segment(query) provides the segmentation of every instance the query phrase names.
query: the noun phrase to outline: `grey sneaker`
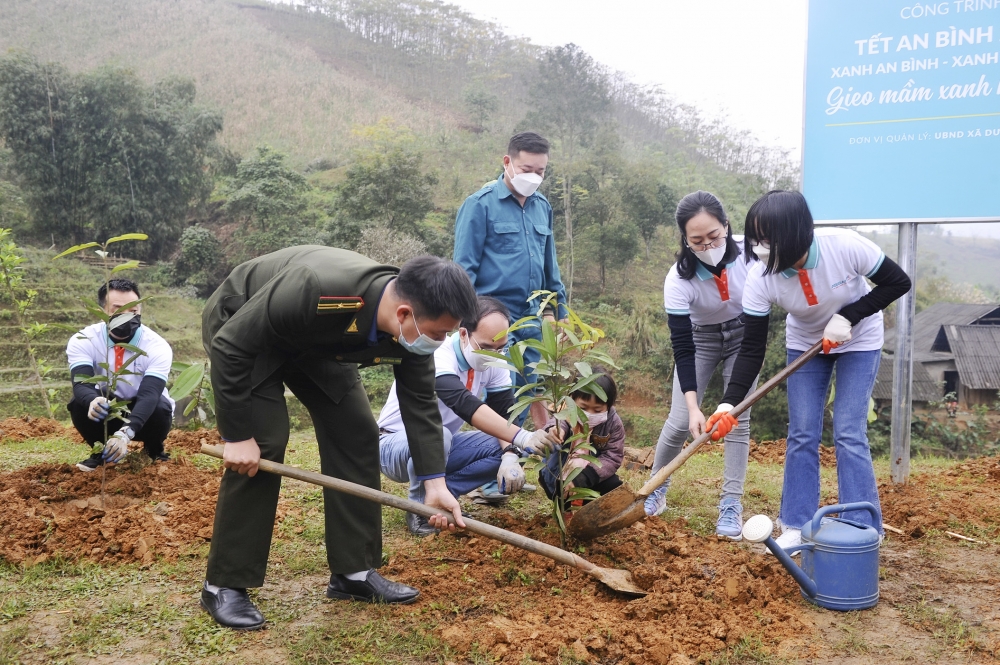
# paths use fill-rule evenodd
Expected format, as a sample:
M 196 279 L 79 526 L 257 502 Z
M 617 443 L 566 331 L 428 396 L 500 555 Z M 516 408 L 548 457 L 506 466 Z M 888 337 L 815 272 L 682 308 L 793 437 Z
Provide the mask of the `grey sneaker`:
M 716 533 L 718 537 L 726 538 L 733 541 L 738 541 L 742 540 L 742 529 L 743 525 L 742 514 L 743 509 L 739 500 L 734 498 L 727 498 L 720 501 Z
M 657 516 L 663 513 L 666 508 L 666 494 L 669 487 L 669 483 L 664 483 L 650 494 L 646 499 L 644 503 L 644 509 L 647 516 Z
M 76 464 L 76 467 L 80 470 L 86 472 L 92 472 L 104 464 L 102 453 L 98 453 L 94 453 L 86 459 Z

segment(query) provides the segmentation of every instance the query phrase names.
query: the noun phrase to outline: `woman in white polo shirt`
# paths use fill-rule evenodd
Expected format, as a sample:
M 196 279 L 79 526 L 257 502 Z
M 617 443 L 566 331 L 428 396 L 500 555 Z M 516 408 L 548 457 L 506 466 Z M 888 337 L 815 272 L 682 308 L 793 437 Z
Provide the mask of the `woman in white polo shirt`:
M 742 341 L 744 324 L 741 300 L 748 266 L 741 256 L 740 242 L 742 237 L 733 235 L 723 205 L 709 192 L 697 191 L 684 197 L 677 206 L 676 219 L 682 240 L 676 263 L 670 268 L 664 284 L 664 297 L 675 363 L 671 409 L 658 439 L 653 468 L 653 474 L 667 464 L 679 453 L 689 433 L 696 437 L 704 431 L 706 420 L 699 407 L 712 374 L 721 366 L 723 381 L 727 384 Z M 735 540 L 741 539 L 742 519 L 741 500 L 749 450 L 749 410 L 740 416 L 737 427 L 725 438 L 724 475 L 716 534 Z M 658 515 L 666 508 L 667 481 L 646 499 L 645 507 L 647 515 Z
M 833 409 L 833 434 L 837 464 L 839 502 L 867 501 L 880 506 L 867 437 L 867 417 L 883 343 L 883 309 L 910 289 L 909 277 L 873 243 L 852 230 L 833 228 L 813 229 L 813 219 L 804 197 L 798 192 L 772 191 L 753 204 L 748 213 L 746 225 L 746 251 L 757 259 L 750 268 L 743 297 L 746 328 L 741 350 L 723 401 L 706 426 L 718 421 L 723 435 L 736 421 L 727 413 L 745 397 L 764 360 L 770 308 L 775 304 L 787 311 L 786 326 L 787 359 L 789 363 L 822 339 L 823 351 L 787 379 L 789 425 L 779 523 L 783 531 L 777 543 L 786 549 L 801 543 L 800 528 L 818 509 L 820 494 L 819 450 L 827 395 L 835 367 L 836 381 Z M 843 517 L 872 525 L 882 533 L 881 513 L 874 519 L 867 511 L 849 511 Z M 865 278 L 877 285 L 872 290 Z

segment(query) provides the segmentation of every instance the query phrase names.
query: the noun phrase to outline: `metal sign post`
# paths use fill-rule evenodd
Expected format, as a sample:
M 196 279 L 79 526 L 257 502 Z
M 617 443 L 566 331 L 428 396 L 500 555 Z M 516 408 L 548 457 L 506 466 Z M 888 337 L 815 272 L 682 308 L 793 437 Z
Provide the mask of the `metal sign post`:
M 909 474 L 910 440 L 912 413 L 912 357 L 913 341 L 912 328 L 915 310 L 917 224 L 912 222 L 898 224 L 898 263 L 909 276 L 914 287 L 897 301 L 895 350 L 893 361 L 893 392 L 891 418 L 890 470 L 892 482 L 899 484 L 906 483 Z

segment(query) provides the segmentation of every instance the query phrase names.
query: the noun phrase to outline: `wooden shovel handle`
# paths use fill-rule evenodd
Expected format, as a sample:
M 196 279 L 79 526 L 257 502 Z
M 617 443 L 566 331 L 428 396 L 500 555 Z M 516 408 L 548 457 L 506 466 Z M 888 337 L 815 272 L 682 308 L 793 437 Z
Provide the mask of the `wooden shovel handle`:
M 258 463 L 259 470 L 313 484 L 427 517 L 444 514 L 448 517 L 449 523 L 454 523 L 454 517 L 432 507 L 348 481 L 305 470 L 292 466 L 262 459 Z M 462 517 L 466 525 L 466 530 L 554 560 L 589 573 L 599 568 L 590 562 L 574 554 L 548 544 L 466 517 Z M 224 447 L 202 444 L 200 453 L 222 459 Z
M 754 392 L 737 405 L 729 412 L 732 416 L 737 417 L 768 393 L 780 383 L 814 357 L 822 349 L 822 341 L 815 344 L 797 358 L 783 368 Z M 712 429 L 699 436 L 686 447 L 668 464 L 662 468 L 638 491 L 637 496 L 641 498 L 647 497 L 661 485 L 704 444 L 718 427 L 718 422 Z

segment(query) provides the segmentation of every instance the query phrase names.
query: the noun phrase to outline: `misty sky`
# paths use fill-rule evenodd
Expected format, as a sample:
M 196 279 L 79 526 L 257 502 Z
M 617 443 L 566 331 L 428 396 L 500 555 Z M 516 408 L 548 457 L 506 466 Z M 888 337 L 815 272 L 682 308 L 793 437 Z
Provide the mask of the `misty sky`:
M 526 37 L 536 44 L 549 47 L 574 42 L 604 64 L 629 74 L 638 83 L 658 85 L 677 102 L 692 104 L 709 117 L 725 116 L 734 127 L 749 129 L 764 143 L 788 149 L 795 160 L 799 159 L 801 145 L 803 78 L 806 38 L 807 0 L 446 0 L 481 18 L 501 24 L 509 34 Z M 1000 224 L 947 225 L 955 235 L 984 235 L 1000 238 Z

